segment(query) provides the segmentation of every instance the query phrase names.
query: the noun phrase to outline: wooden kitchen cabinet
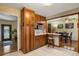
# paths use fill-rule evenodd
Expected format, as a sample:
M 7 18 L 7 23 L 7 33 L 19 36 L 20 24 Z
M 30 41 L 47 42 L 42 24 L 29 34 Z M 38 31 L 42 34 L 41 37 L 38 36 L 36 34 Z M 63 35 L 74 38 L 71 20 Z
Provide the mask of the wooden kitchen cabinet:
M 42 46 L 46 44 L 46 35 L 38 35 L 40 36 L 36 36 L 35 39 L 35 47 L 37 48 Z
M 34 25 L 35 23 L 35 21 L 36 17 L 35 19 L 36 16 L 34 12 L 31 12 L 30 15 L 31 16 L 30 19 L 30 25 Z
M 35 39 L 35 49 L 40 47 L 39 42 L 40 37 L 38 36 L 36 36 Z
M 23 20 L 25 25 L 34 25 L 35 21 L 35 15 L 34 11 L 24 8 L 22 10 L 22 20 Z
M 44 17 L 43 16 L 42 21 L 46 21 L 46 17 Z
M 29 9 L 24 8 L 21 10 L 21 50 L 23 53 L 26 53 L 30 51 L 31 51 L 37 48 L 39 48 L 40 46 L 42 46 L 46 44 L 46 38 L 45 38 L 46 36 L 35 36 L 35 28 L 37 23 L 41 21 L 43 21 L 43 19 L 42 18 L 44 18 L 44 17 L 37 14 L 35 12 Z M 45 19 L 44 20 L 45 20 Z
M 35 35 L 34 29 L 34 25 L 31 25 L 30 28 L 30 50 L 34 50 L 35 48 L 35 39 L 34 35 Z
M 36 24 L 39 20 L 39 17 L 36 13 L 35 18 L 35 22 Z
M 37 22 L 41 21 L 40 16 L 41 15 L 37 15 Z
M 46 44 L 46 35 L 41 35 L 39 41 L 39 45 L 42 46 Z
M 40 15 L 40 20 L 43 21 L 43 17 L 41 16 Z
M 29 34 L 30 30 L 29 32 L 30 28 L 29 26 L 22 26 L 22 30 L 21 39 L 21 49 L 23 52 L 24 53 L 31 51 L 30 50 L 30 46 L 29 48 L 30 44 L 29 43 L 30 39 L 29 35 L 31 34 Z
M 46 21 L 46 18 L 42 16 L 40 16 L 40 21 Z
M 21 24 L 22 22 L 21 27 L 21 49 L 23 53 L 29 52 L 30 51 L 34 49 L 34 27 L 35 19 L 35 15 L 33 11 L 25 8 L 23 8 L 21 12 Z

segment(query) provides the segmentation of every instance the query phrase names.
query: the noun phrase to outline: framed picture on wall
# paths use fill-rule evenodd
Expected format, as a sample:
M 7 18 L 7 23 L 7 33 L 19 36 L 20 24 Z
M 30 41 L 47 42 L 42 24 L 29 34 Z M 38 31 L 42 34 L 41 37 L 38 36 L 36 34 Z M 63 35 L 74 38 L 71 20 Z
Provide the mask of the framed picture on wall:
M 66 29 L 70 29 L 74 28 L 74 23 L 66 23 L 65 26 Z
M 58 24 L 58 29 L 63 29 L 63 24 Z

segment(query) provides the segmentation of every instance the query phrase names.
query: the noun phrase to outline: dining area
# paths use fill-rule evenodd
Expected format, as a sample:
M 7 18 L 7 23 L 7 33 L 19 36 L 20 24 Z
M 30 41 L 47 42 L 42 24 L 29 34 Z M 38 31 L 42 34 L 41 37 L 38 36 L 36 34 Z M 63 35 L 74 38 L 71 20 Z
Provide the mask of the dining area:
M 51 47 L 52 45 L 52 48 L 57 47 L 61 47 L 69 50 L 76 51 L 78 50 L 76 49 L 78 49 L 76 45 L 77 45 L 77 42 L 73 41 L 72 38 L 72 31 L 71 33 L 61 32 L 58 33 L 58 32 L 54 33 L 50 33 L 46 34 L 48 35 L 48 47 Z
M 50 46 L 57 47 L 61 47 L 65 49 L 67 49 L 73 51 L 78 52 L 78 24 L 77 26 L 78 22 L 78 15 L 76 14 L 74 15 L 66 16 L 54 19 L 48 20 L 48 35 L 47 33 L 48 37 L 48 48 Z

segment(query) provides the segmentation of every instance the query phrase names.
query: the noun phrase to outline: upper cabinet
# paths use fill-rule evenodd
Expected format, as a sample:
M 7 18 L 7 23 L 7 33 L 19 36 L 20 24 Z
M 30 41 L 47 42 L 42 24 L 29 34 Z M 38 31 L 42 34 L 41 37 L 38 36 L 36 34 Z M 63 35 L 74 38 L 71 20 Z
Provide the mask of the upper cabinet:
M 37 20 L 35 21 L 39 22 L 40 20 L 40 15 L 37 14 L 36 16 Z
M 23 8 L 22 11 L 22 15 L 21 15 L 23 19 L 22 22 L 24 25 L 34 25 L 35 21 L 35 15 L 34 11 L 33 11 L 29 9 Z
M 41 16 L 40 17 L 40 21 L 45 21 L 47 19 L 45 17 Z
M 35 23 L 37 23 L 39 19 L 39 17 L 36 13 L 35 17 L 36 19 L 35 18 Z
M 21 19 L 22 25 L 30 25 L 28 24 L 33 25 L 36 23 L 41 21 L 45 21 L 46 19 L 46 18 L 37 14 L 33 11 L 29 9 L 23 8 L 21 12 L 22 20 Z

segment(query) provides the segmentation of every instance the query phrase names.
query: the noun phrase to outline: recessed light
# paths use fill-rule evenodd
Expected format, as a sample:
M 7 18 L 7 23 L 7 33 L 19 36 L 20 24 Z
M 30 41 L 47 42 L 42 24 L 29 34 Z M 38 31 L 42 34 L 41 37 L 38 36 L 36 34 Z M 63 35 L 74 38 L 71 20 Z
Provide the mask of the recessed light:
M 45 6 L 51 6 L 53 4 L 51 3 L 41 3 Z

